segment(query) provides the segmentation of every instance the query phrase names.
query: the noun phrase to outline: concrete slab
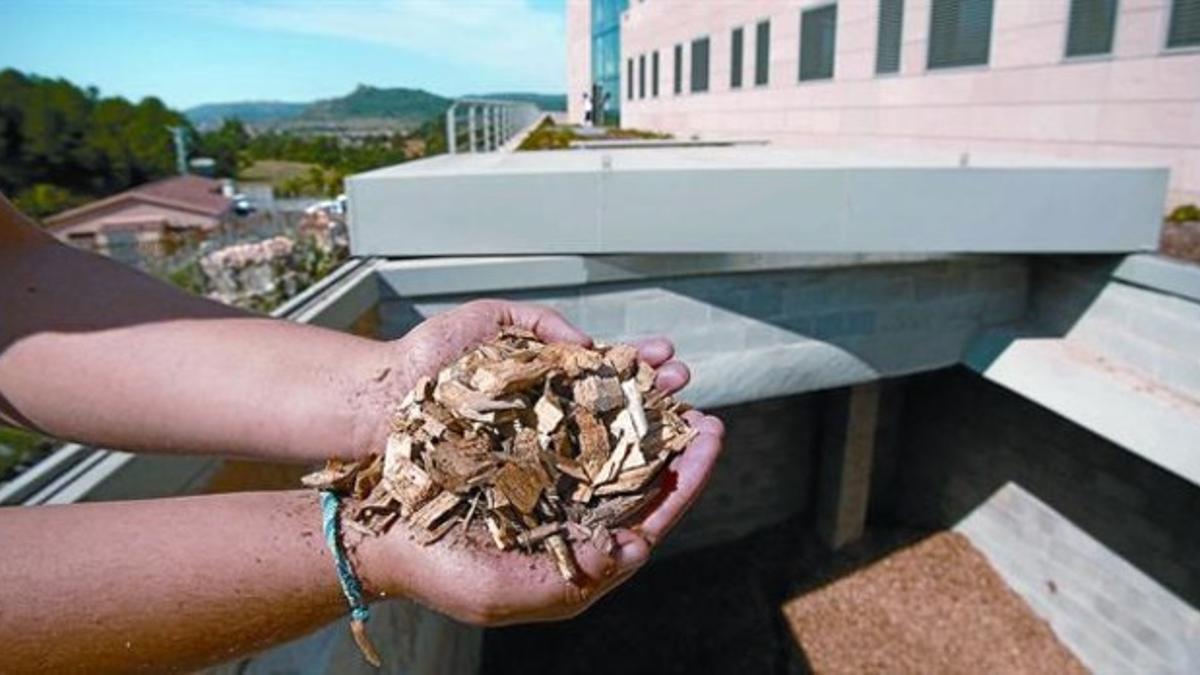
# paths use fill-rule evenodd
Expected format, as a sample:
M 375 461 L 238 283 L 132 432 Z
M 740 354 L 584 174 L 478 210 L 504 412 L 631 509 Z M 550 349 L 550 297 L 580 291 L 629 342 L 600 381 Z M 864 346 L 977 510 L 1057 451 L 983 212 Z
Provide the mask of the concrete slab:
M 1176 393 L 1140 373 L 1061 338 L 1012 338 L 1002 334 L 984 334 L 975 341 L 964 360 L 971 367 L 988 379 L 1002 385 L 1179 476 L 1200 486 L 1200 455 L 1195 442 L 1200 436 L 1200 403 Z
M 689 148 L 643 148 L 582 152 L 573 150 L 441 156 L 352 176 L 347 182 L 351 203 L 351 246 L 356 255 L 450 255 L 563 253 L 748 252 L 842 253 L 885 252 L 1131 252 L 1155 247 L 1168 175 L 1164 168 L 993 155 L 829 152 L 738 146 Z

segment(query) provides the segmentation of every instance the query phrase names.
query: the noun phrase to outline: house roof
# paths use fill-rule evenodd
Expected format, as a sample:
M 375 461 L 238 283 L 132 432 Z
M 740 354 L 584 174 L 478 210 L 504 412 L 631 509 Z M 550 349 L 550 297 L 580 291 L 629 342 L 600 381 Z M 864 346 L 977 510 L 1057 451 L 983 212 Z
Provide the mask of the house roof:
M 184 175 L 154 181 L 54 215 L 44 220 L 48 226 L 63 225 L 91 212 L 96 211 L 120 202 L 130 200 L 146 202 L 182 209 L 217 218 L 230 208 L 232 201 L 221 193 L 222 181 L 193 175 Z

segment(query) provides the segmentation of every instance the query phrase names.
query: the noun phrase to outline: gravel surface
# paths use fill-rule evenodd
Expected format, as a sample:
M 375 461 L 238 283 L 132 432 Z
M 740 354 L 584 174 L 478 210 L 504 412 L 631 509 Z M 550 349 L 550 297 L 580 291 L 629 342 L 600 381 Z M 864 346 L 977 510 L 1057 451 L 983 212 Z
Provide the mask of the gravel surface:
M 1028 605 L 1005 584 L 984 557 L 962 535 L 947 532 L 934 535 L 823 587 L 794 599 L 784 606 L 784 612 L 814 671 L 825 673 L 887 672 L 892 673 L 1045 673 L 1085 673 L 1083 666 L 1056 638 L 1047 624 L 1033 614 Z
M 809 534 L 809 524 L 795 518 L 734 542 L 656 561 L 621 588 L 576 619 L 566 622 L 488 630 L 485 634 L 482 672 L 488 675 L 558 673 L 594 674 L 629 673 L 720 673 L 789 675 L 810 672 L 1082 672 L 1081 666 L 959 535 L 875 529 L 860 543 L 833 557 Z

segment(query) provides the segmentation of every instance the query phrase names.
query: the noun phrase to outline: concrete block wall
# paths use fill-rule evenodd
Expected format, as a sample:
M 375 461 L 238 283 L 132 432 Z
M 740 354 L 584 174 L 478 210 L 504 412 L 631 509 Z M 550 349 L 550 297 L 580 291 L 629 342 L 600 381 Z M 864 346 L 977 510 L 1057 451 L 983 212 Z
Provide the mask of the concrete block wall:
M 798 82 L 799 26 L 801 10 L 827 4 L 829 0 L 748 0 L 720 3 L 651 1 L 632 3 L 622 26 L 622 78 L 626 59 L 659 51 L 664 64 L 659 96 L 622 101 L 622 125 L 671 132 L 684 136 L 764 138 L 780 143 L 826 148 L 888 147 L 900 150 L 938 149 L 959 152 L 1015 152 L 1076 158 L 1144 162 L 1172 169 L 1170 202 L 1200 202 L 1200 86 L 1200 49 L 1165 50 L 1170 0 L 1125 0 L 1119 3 L 1112 55 L 1096 58 L 1065 58 L 1065 46 L 1070 0 L 995 0 L 989 65 L 928 71 L 926 67 L 930 0 L 908 0 L 904 4 L 900 73 L 883 75 L 874 74 L 879 2 L 868 0 L 838 1 L 835 71 L 833 80 Z M 693 38 L 710 37 L 710 91 L 692 95 L 687 85 Z M 771 20 L 770 81 L 767 86 L 753 86 L 754 24 L 763 18 Z M 730 88 L 731 31 L 738 26 L 746 28 L 743 89 Z M 672 94 L 673 45 L 684 45 L 684 94 Z
M 679 355 L 693 366 L 694 380 L 689 399 L 700 405 L 723 405 L 862 382 L 884 375 L 899 375 L 957 364 L 967 342 L 981 329 L 1013 321 L 1024 315 L 1028 292 L 1027 261 L 1017 257 L 964 256 L 924 262 L 693 276 L 497 294 L 506 297 L 550 305 L 602 341 L 612 341 L 657 334 L 669 335 L 676 343 Z M 399 335 L 420 320 L 469 299 L 463 295 L 385 299 L 379 307 L 382 334 Z
M 1022 594 L 1088 666 L 1100 672 L 1194 672 L 1200 661 L 1200 532 L 1194 516 L 1200 512 L 1200 489 L 1012 393 L 961 368 L 913 377 L 905 384 L 895 481 L 875 495 L 872 516 L 930 529 L 957 525 L 987 554 L 1011 586 Z
M 1038 260 L 1032 273 L 1036 281 L 1031 299 L 1031 318 L 1036 324 L 1097 354 L 1143 374 L 1149 379 L 1181 395 L 1200 401 L 1200 361 L 1197 357 L 1200 341 L 1200 300 L 1109 278 L 1113 265 L 1110 260 L 1081 258 L 1048 258 Z M 1190 270 L 1192 276 L 1200 283 L 1200 270 Z

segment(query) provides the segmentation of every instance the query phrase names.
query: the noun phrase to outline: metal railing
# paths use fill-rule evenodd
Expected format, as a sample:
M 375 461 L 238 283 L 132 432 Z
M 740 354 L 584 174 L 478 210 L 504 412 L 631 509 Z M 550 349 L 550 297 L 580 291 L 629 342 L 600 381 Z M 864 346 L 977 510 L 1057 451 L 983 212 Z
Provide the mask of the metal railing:
M 536 105 L 527 102 L 481 99 L 457 99 L 446 112 L 446 136 L 448 153 L 467 152 L 489 152 L 497 150 L 522 130 L 537 120 L 542 113 Z

